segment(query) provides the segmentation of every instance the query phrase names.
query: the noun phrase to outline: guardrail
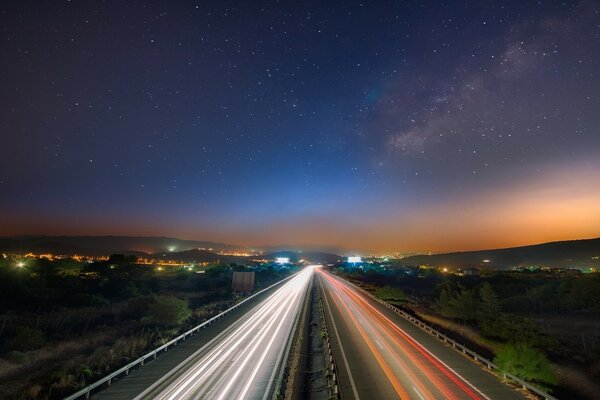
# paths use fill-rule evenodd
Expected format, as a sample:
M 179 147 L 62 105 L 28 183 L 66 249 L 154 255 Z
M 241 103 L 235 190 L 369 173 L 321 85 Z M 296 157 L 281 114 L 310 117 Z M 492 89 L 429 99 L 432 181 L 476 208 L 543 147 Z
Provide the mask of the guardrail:
M 69 396 L 64 398 L 64 400 L 74 400 L 83 397 L 87 399 L 93 390 L 104 384 L 111 385 L 112 380 L 123 374 L 127 376 L 131 370 L 139 366 L 143 366 L 148 359 L 152 360 L 156 358 L 159 353 L 163 351 L 168 351 L 169 347 L 175 346 L 181 341 L 185 341 L 188 337 L 193 335 L 201 329 L 205 328 L 234 310 L 238 308 L 255 297 L 270 289 L 295 276 L 297 274 L 293 274 L 259 291 L 248 297 L 226 310 L 202 323 L 187 331 L 168 342 L 153 350 L 110 374 L 91 384 Z
M 473 351 L 433 328 L 419 319 L 409 314 L 395 306 L 383 300 L 378 298 L 374 295 L 366 290 L 350 282 L 347 282 L 361 291 L 371 298 L 415 325 L 426 332 L 447 344 L 451 345 L 453 349 L 469 356 L 474 360 L 486 365 L 488 369 L 496 372 L 502 375 L 504 379 L 510 380 L 516 383 L 524 389 L 529 391 L 541 397 L 546 400 L 559 400 L 548 393 L 513 375 L 502 371 L 498 366 L 491 361 Z
M 326 367 L 328 370 L 331 382 L 331 386 L 330 399 L 340 400 L 341 396 L 338 382 L 336 372 L 337 374 L 337 368 L 336 363 L 334 359 L 332 350 L 330 337 L 324 310 L 323 305 L 323 301 L 321 297 L 321 290 L 318 290 L 317 293 L 319 297 L 319 306 L 323 324 L 325 346 L 327 351 L 326 358 Z

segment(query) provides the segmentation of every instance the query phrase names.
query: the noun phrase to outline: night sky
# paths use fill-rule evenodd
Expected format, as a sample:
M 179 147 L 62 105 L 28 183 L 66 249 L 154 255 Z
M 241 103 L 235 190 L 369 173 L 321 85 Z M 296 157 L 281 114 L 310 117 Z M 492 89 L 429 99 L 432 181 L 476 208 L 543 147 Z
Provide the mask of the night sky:
M 0 90 L 0 235 L 31 234 L 109 234 L 162 235 L 245 244 L 329 244 L 358 249 L 419 251 L 481 248 L 600 236 L 600 2 L 513 1 L 418 2 L 98 1 L 13 1 L 0 4 L 1 47 Z

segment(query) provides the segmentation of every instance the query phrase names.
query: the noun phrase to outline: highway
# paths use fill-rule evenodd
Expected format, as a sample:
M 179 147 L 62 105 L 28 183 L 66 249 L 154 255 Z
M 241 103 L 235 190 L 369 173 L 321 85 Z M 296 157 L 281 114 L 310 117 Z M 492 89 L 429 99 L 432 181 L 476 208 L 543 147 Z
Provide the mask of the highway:
M 192 351 L 181 361 L 167 370 L 159 369 L 160 373 L 152 384 L 134 394 L 136 380 L 133 374 L 99 394 L 98 398 L 161 399 L 261 399 L 270 398 L 275 388 L 276 373 L 283 368 L 285 350 L 296 320 L 311 283 L 315 267 L 306 267 L 300 272 L 202 346 Z M 144 376 L 145 368 L 138 370 Z M 163 357 L 168 359 L 169 353 Z
M 353 399 L 477 399 L 500 400 L 525 398 L 520 392 L 502 383 L 494 376 L 449 347 L 371 299 L 351 284 L 319 268 L 317 274 L 323 300 L 323 306 L 331 337 L 334 357 L 336 363 L 341 395 L 344 400 Z
M 263 399 L 269 397 L 274 389 L 273 385 L 276 372 L 282 367 L 284 351 L 312 278 L 314 267 L 307 267 L 276 291 L 268 298 L 198 351 L 134 399 L 160 399 L 164 400 L 185 399 Z

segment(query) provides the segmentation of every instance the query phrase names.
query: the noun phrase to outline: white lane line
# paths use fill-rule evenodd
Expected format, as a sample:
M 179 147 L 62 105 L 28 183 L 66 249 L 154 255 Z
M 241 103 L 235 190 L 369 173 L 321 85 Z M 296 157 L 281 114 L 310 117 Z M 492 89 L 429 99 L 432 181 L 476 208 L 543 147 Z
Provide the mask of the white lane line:
M 156 398 L 163 398 L 176 399 L 184 396 L 182 391 L 186 392 L 185 397 L 196 386 L 198 381 L 203 381 L 205 376 L 218 368 L 229 355 L 235 352 L 236 349 L 241 346 L 245 338 L 251 334 L 253 330 L 260 326 L 264 317 L 272 318 L 272 314 L 266 313 L 266 310 L 271 309 L 275 310 L 278 305 L 273 303 L 255 313 L 249 321 L 240 327 L 221 343 L 217 347 L 214 351 L 201 359 L 189 370 L 190 372 L 181 377 Z M 244 329 L 244 326 L 249 324 L 252 325 Z M 237 337 L 242 333 L 242 337 Z M 225 349 L 224 353 L 221 349 Z
M 255 322 L 259 315 L 263 314 L 270 310 L 280 297 L 286 292 L 288 287 L 292 286 L 289 280 L 282 287 L 278 289 L 270 296 L 254 307 L 245 315 L 226 328 L 220 333 L 178 365 L 166 374 L 160 379 L 137 396 L 133 400 L 140 400 L 145 397 L 155 389 L 162 384 L 171 376 L 180 370 L 194 358 L 220 340 L 228 335 L 234 336 L 240 332 L 245 332 L 247 326 Z M 221 348 L 227 345 L 221 342 L 211 354 L 219 354 Z M 163 392 L 159 397 L 165 396 Z M 181 378 L 177 380 L 181 383 Z M 191 372 L 185 375 L 191 375 Z M 171 387 L 174 385 L 168 385 Z
M 279 360 L 277 360 L 275 365 L 280 367 L 274 368 L 270 377 L 268 381 L 267 389 L 264 394 L 262 400 L 267 400 L 272 397 L 271 394 L 272 387 L 275 381 L 276 375 L 283 364 L 284 360 L 283 358 L 285 350 L 286 349 L 282 349 L 282 352 L 279 357 Z M 298 311 L 296 312 L 299 314 L 301 313 L 305 297 L 309 295 L 309 291 L 312 285 L 315 273 L 313 269 L 313 274 L 312 272 L 308 283 L 303 290 L 304 291 L 297 307 Z M 292 332 L 295 332 L 295 325 L 293 322 L 292 327 Z M 300 317 L 298 314 L 298 319 Z
M 322 291 L 332 324 L 333 329 L 340 349 L 346 370 L 347 371 L 353 393 L 356 400 L 360 400 L 352 374 L 350 370 L 349 364 L 344 351 L 337 327 L 333 318 L 332 312 L 325 291 Z M 319 280 L 321 288 L 323 288 L 322 278 L 319 275 Z
M 268 352 L 284 321 L 289 313 L 290 306 L 286 301 L 279 309 L 268 322 L 269 323 L 256 333 L 256 339 L 249 343 L 247 348 L 243 349 L 247 351 L 241 364 L 237 366 L 233 375 L 229 380 L 225 387 L 220 390 L 217 400 L 223 400 L 233 385 L 238 384 L 237 379 L 238 377 L 245 369 L 246 364 L 252 360 L 255 353 L 258 348 L 263 342 L 267 334 L 272 333 L 271 338 L 265 348 L 264 346 L 263 356 Z M 265 357 L 261 357 L 256 364 L 256 369 L 259 369 Z M 279 321 L 279 323 L 273 332 L 271 328 Z M 242 395 L 238 398 L 243 398 L 246 392 L 242 391 Z M 250 379 L 253 379 L 255 374 L 251 374 Z M 279 317 L 283 311 L 283 316 Z M 245 385 L 244 390 L 248 385 Z M 251 381 L 246 383 L 252 383 Z
M 273 311 L 265 314 L 265 316 L 258 320 L 250 327 L 241 332 L 245 332 L 241 338 L 237 338 L 237 331 L 229 338 L 224 341 L 220 346 L 225 346 L 227 349 L 224 354 L 210 358 L 204 358 L 198 361 L 198 366 L 193 374 L 187 376 L 176 385 L 167 398 L 171 400 L 186 398 L 196 391 L 200 385 L 206 384 L 208 378 L 216 368 L 221 368 L 230 358 L 232 354 L 234 358 L 240 358 L 252 344 L 258 340 L 259 336 L 254 335 L 249 344 L 243 344 L 246 337 L 258 330 L 258 334 L 266 330 L 270 325 L 265 325 L 269 321 L 274 321 L 282 310 L 282 304 L 286 304 L 287 300 L 282 303 L 271 305 Z M 236 357 L 235 350 L 241 347 L 240 355 Z M 263 322 L 264 318 L 268 320 L 267 322 Z M 209 365 L 212 366 L 207 369 L 205 367 Z
M 425 400 L 425 399 L 417 389 L 417 388 L 413 386 L 413 389 L 417 394 L 421 400 Z
M 291 311 L 300 291 L 307 284 L 310 270 L 308 270 L 298 275 L 294 280 L 290 281 L 290 287 L 286 285 L 284 290 L 273 296 L 272 302 L 254 315 L 251 319 L 256 319 L 252 324 L 244 329 L 239 328 L 228 338 L 217 347 L 227 349 L 223 355 L 216 355 L 199 360 L 192 374 L 188 374 L 181 380 L 157 398 L 168 398 L 173 400 L 188 398 L 198 399 L 216 396 L 220 398 L 224 398 L 236 382 L 248 378 L 239 375 L 246 370 L 245 366 L 250 362 L 261 343 L 270 332 L 271 327 L 279 323 L 276 333 L 280 330 L 282 324 Z M 232 371 L 234 376 L 224 377 Z M 245 338 L 251 335 L 251 339 L 248 343 Z M 234 349 L 239 349 L 239 354 L 234 353 Z M 207 370 L 206 365 L 211 365 Z M 228 381 L 223 383 L 224 378 Z M 284 318 L 280 318 L 282 314 Z M 270 343 L 274 340 L 274 336 Z M 258 364 L 262 364 L 262 360 Z
M 263 348 L 262 354 L 257 362 L 255 367 L 247 381 L 239 396 L 240 399 L 244 399 L 252 384 L 257 374 L 272 346 L 280 331 L 282 327 L 284 322 L 289 318 L 291 311 L 296 309 L 297 299 L 299 291 L 294 294 L 294 301 L 290 304 L 289 304 L 285 313 L 280 319 L 280 321 L 274 332 L 272 332 L 271 337 L 268 343 L 264 349 Z M 222 400 L 222 397 L 218 399 L 218 400 Z M 243 364 L 240 368 L 243 368 Z M 248 356 L 247 360 L 250 358 Z

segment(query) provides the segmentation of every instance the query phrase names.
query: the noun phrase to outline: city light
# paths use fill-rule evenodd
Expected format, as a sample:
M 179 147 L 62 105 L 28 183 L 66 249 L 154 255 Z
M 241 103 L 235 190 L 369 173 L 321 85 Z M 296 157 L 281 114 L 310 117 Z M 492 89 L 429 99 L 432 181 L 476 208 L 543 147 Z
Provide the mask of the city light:
M 17 262 L 16 266 L 19 268 L 23 268 L 25 265 L 26 264 L 22 261 L 18 261 L 20 262 Z
M 286 264 L 290 263 L 290 258 L 288 257 L 277 257 L 276 260 L 277 263 L 280 264 Z
M 362 257 L 358 256 L 350 256 L 346 258 L 349 263 L 361 263 L 362 261 Z

